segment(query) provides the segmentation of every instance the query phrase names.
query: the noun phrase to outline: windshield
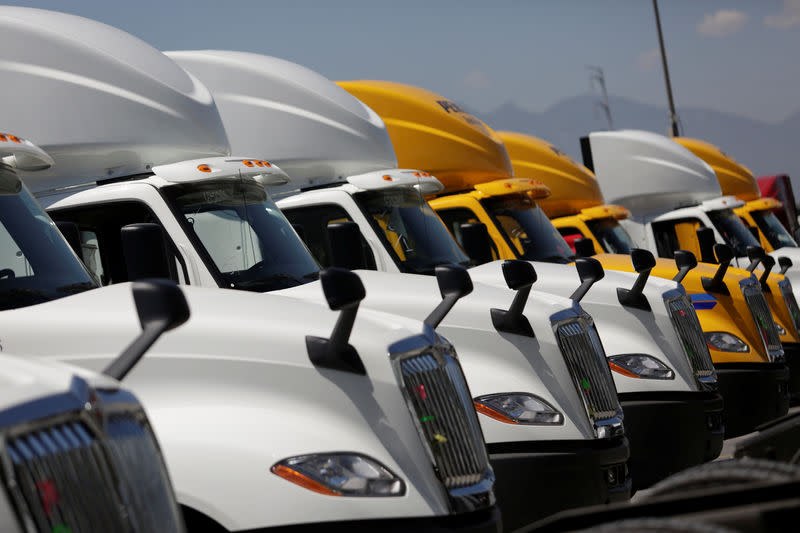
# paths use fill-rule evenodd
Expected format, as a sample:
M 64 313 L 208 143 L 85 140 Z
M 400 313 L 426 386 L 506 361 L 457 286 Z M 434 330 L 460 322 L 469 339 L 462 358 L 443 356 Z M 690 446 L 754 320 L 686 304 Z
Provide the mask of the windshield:
M 164 196 L 183 217 L 187 233 L 195 240 L 211 271 L 216 273 L 220 287 L 263 292 L 295 286 L 317 279 L 318 266 L 289 223 L 268 196 L 262 186 L 250 178 L 234 178 L 172 185 L 163 188 Z
M 604 218 L 585 221 L 588 227 L 595 237 L 600 243 L 606 253 L 622 254 L 630 254 L 635 245 L 629 235 L 616 219 L 610 218 Z
M 96 287 L 87 272 L 76 258 L 54 224 L 33 198 L 13 171 L 0 165 L 0 311 L 38 304 Z
M 784 247 L 796 247 L 797 244 L 777 218 L 773 212 L 769 211 L 752 211 L 751 215 L 755 221 L 759 228 L 773 248 L 778 249 Z
M 574 258 L 573 251 L 537 204 L 524 194 L 488 198 L 481 201 L 484 207 L 493 219 L 506 240 L 516 252 L 520 258 L 528 260 L 554 262 L 568 262 Z
M 722 236 L 725 241 L 733 250 L 737 257 L 745 257 L 747 254 L 747 247 L 752 246 L 760 246 L 760 244 L 738 216 L 734 214 L 733 209 L 723 209 L 721 210 L 708 211 L 707 215 L 716 229 Z
M 422 274 L 433 274 L 437 265 L 453 263 L 467 265 L 469 260 L 452 237 L 440 219 L 415 188 L 406 187 L 363 192 L 354 195 L 357 202 L 367 215 L 375 230 L 382 237 L 383 243 L 403 271 Z

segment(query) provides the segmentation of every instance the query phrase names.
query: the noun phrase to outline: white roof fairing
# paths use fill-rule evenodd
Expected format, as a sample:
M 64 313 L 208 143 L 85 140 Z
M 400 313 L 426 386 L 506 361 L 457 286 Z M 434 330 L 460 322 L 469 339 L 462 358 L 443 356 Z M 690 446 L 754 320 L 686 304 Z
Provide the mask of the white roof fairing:
M 394 150 L 383 122 L 371 109 L 334 83 L 317 73 L 299 65 L 273 57 L 243 52 L 206 50 L 165 52 L 170 57 L 200 79 L 211 91 L 216 101 L 234 153 L 259 154 L 278 165 L 292 177 L 291 189 L 337 181 L 344 177 L 397 166 Z
M 40 191 L 111 177 L 119 177 L 148 171 L 150 166 L 211 155 L 228 155 L 229 148 L 222 123 L 210 93 L 203 85 L 156 49 L 123 31 L 89 19 L 52 11 L 4 6 L 0 8 L 0 109 L 4 128 L 32 140 L 55 159 L 55 168 L 25 178 L 30 189 Z
M 681 145 L 662 135 L 640 130 L 620 130 L 614 131 L 592 132 L 589 136 L 594 172 L 606 202 L 623 206 L 631 211 L 633 218 L 648 217 L 680 207 L 697 204 L 706 200 L 722 196 L 719 184 L 712 168 Z

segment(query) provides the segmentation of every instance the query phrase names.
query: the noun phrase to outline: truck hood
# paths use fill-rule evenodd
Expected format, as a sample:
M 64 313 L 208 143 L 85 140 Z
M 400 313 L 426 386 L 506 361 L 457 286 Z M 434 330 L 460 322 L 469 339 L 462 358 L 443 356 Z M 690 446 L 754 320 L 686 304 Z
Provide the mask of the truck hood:
M 613 373 L 618 392 L 629 392 L 663 390 L 698 390 L 692 369 L 678 337 L 664 303 L 664 297 L 673 297 L 683 293 L 683 289 L 675 282 L 653 277 L 649 278 L 643 292 L 651 306 L 652 312 L 622 306 L 618 301 L 617 288 L 631 288 L 637 275 L 605 269 L 605 277 L 593 285 L 579 304 L 592 316 L 608 356 L 626 353 L 643 353 L 653 356 L 670 366 L 676 373 L 676 380 L 640 380 Z M 539 278 L 531 291 L 532 296 L 550 293 L 566 297 L 573 293 L 580 283 L 575 266 L 536 262 L 532 262 Z M 506 285 L 502 273 L 502 261 L 495 261 L 469 269 L 474 281 L 502 287 Z M 530 301 L 525 312 L 535 305 Z
M 108 377 L 91 372 L 87 370 L 58 362 L 14 355 L 9 353 L 2 353 L 0 357 L 0 409 L 5 410 L 23 404 L 51 396 L 69 392 L 72 382 L 76 375 L 81 376 L 92 388 L 116 391 L 119 387 L 119 383 Z
M 570 300 L 549 294 L 537 294 L 526 308 L 525 314 L 533 328 L 536 338 L 499 332 L 492 325 L 490 308 L 508 309 L 514 297 L 513 291 L 475 283 L 473 292 L 459 300 L 437 329 L 455 345 L 473 396 L 494 393 L 519 391 L 532 393 L 548 401 L 564 414 L 566 421 L 563 427 L 508 425 L 481 415 L 481 422 L 487 442 L 590 438 L 593 434 L 580 399 L 571 386 L 572 381 L 552 330 L 551 317 L 559 313 L 581 314 L 581 309 Z M 381 310 L 417 319 L 424 319 L 441 300 L 436 279 L 430 276 L 359 270 L 358 274 L 364 284 L 367 295 L 361 307 Z M 284 295 L 307 299 L 318 297 L 319 289 L 313 283 L 281 291 Z
M 282 296 L 190 287 L 183 287 L 192 313 L 190 321 L 160 338 L 126 378 L 125 384 L 140 398 L 160 439 L 180 502 L 202 511 L 232 530 L 307 522 L 309 508 L 315 509 L 314 521 L 445 514 L 448 507 L 389 361 L 387 346 L 422 332 L 421 322 L 363 309 L 359 313 L 350 341 L 366 367 L 367 376 L 314 367 L 308 359 L 305 335 L 328 337 L 338 314 L 322 306 Z M 19 354 L 44 356 L 95 369 L 102 368 L 139 333 L 138 320 L 129 284 L 119 284 L 25 308 L 0 313 L 4 347 Z M 295 486 L 268 472 L 271 465 L 286 457 L 328 451 L 354 451 L 375 458 L 404 479 L 408 488 L 405 498 L 348 499 L 326 497 Z M 266 506 L 262 494 L 276 495 Z

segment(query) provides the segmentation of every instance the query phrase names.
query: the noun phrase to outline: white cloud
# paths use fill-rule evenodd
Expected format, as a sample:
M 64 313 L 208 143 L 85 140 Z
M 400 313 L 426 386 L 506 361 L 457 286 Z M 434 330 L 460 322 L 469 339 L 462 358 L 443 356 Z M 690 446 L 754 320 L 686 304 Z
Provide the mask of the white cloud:
M 466 87 L 470 89 L 483 89 L 487 88 L 491 85 L 491 81 L 484 72 L 478 70 L 474 70 L 468 74 L 465 78 L 463 82 Z
M 640 54 L 637 60 L 637 67 L 642 71 L 648 72 L 653 70 L 661 59 L 660 52 L 658 48 L 653 48 Z
M 743 28 L 749 18 L 749 16 L 743 12 L 731 9 L 724 9 L 711 14 L 705 15 L 703 21 L 697 25 L 697 32 L 703 35 L 718 37 L 729 35 L 737 32 Z
M 800 25 L 800 0 L 784 0 L 782 10 L 779 14 L 767 15 L 764 19 L 764 24 L 768 27 L 779 29 L 787 29 L 795 26 Z

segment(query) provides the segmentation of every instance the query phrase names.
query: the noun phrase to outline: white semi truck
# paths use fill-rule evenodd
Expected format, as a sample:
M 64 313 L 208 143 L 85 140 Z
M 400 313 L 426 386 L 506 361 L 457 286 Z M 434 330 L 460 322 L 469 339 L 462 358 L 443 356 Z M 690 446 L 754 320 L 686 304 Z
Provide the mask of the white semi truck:
M 10 533 L 64 531 L 127 531 L 146 533 L 155 530 L 178 533 L 185 530 L 160 449 L 143 408 L 135 396 L 122 387 L 114 377 L 122 378 L 161 334 L 187 320 L 188 311 L 177 287 L 165 288 L 143 282 L 134 288 L 140 322 L 146 326 L 144 332 L 126 350 L 121 351 L 135 336 L 123 337 L 110 354 L 122 352 L 106 375 L 57 362 L 12 355 L 14 336 L 3 327 L 0 346 L 0 456 L 3 462 L 0 495 L 0 530 Z M 15 210 L 14 199 L 22 187 L 14 169 L 40 170 L 50 166 L 53 160 L 39 148 L 13 134 L 0 133 L 0 309 L 7 309 L 21 298 L 43 288 L 27 286 L 12 239 L 19 235 L 20 226 L 46 224 L 28 212 L 10 219 Z M 30 326 L 41 336 L 42 322 L 34 318 Z M 64 347 L 54 345 L 52 354 L 59 354 Z M 50 237 L 62 240 L 54 227 Z M 41 250 L 49 246 L 42 241 Z M 162 306 L 165 300 L 173 306 Z
M 325 78 L 297 64 L 262 55 L 223 51 L 184 51 L 166 53 L 207 85 L 216 101 L 235 153 L 263 153 L 289 173 L 293 181 L 282 187 L 274 187 L 281 208 L 323 265 L 337 264 L 334 255 L 344 256 L 354 267 L 404 274 L 410 280 L 433 272 L 437 263 L 467 263 L 467 258 L 421 195 L 441 191 L 441 183 L 426 172 L 398 169 L 394 151 L 384 122 L 368 107 Z M 696 321 L 677 324 L 667 305 L 682 305 L 690 319 L 695 314 L 678 283 L 659 279 L 648 280 L 642 292 L 653 304 L 652 312 L 620 305 L 617 288 L 632 288 L 638 276 L 608 271 L 580 301 L 593 318 L 606 352 L 616 362 L 634 367 L 623 374 L 613 373 L 627 421 L 626 432 L 632 443 L 633 483 L 644 488 L 672 472 L 717 456 L 722 446 L 721 398 L 714 390 L 716 376 Z M 568 298 L 575 290 L 575 272 L 572 266 L 534 263 L 538 278 L 525 309 L 535 334 L 549 327 L 547 316 L 540 322 L 531 312 L 548 293 Z M 328 236 L 328 225 L 341 226 L 346 220 L 357 224 L 360 242 L 340 252 L 331 244 L 339 238 L 335 232 Z M 472 278 L 493 286 L 506 286 L 501 261 L 470 269 Z M 407 314 L 403 288 L 388 284 L 376 288 L 392 311 Z M 500 454 L 506 445 L 496 441 L 490 427 L 484 426 L 490 452 Z M 684 344 L 693 342 L 703 363 L 693 367 Z M 455 130 L 439 132 L 442 138 L 457 138 L 462 147 L 472 144 Z M 433 136 L 425 149 L 436 153 L 448 147 Z M 434 125 L 421 123 L 419 129 L 430 132 Z M 358 270 L 362 278 L 374 275 L 367 270 Z M 656 428 L 650 421 L 655 418 L 662 420 Z M 456 333 L 444 332 L 455 341 Z M 397 102 L 398 110 L 407 102 Z
M 326 528 L 334 523 L 352 530 L 396 529 L 497 531 L 499 519 L 492 492 L 492 474 L 472 400 L 453 347 L 422 321 L 357 308 L 364 291 L 354 274 L 330 269 L 321 276 L 329 307 L 282 296 L 184 286 L 193 319 L 158 342 L 125 379 L 142 401 L 158 434 L 189 531 L 235 531 L 290 526 Z M 210 95 L 205 88 L 162 54 L 130 35 L 87 19 L 41 10 L 0 7 L 0 109 L 17 135 L 6 139 L 23 144 L 29 131 L 37 131 L 62 169 L 23 173 L 33 185 L 51 189 L 64 179 L 92 179 L 83 173 L 89 167 L 107 179 L 149 171 L 167 156 L 219 153 L 207 162 L 237 176 L 249 168 L 240 160 L 226 162 L 227 143 Z M 136 226 L 126 231 L 126 257 L 121 247 L 103 256 L 104 233 L 86 241 L 87 258 L 101 257 L 101 280 L 115 284 L 101 289 L 20 180 L 5 172 L 2 180 L 14 188 L 1 196 L 0 221 L 14 239 L 4 238 L 2 252 L 12 263 L 0 278 L 0 286 L 12 284 L 0 314 L 3 348 L 19 355 L 61 360 L 94 370 L 106 368 L 119 346 L 136 334 L 136 311 L 127 280 L 155 274 L 159 255 L 177 252 L 183 260 L 174 264 L 184 282 L 200 285 L 201 277 L 179 248 L 137 248 L 136 240 L 151 238 L 153 226 Z M 468 278 L 442 276 L 444 299 L 434 318 L 440 317 L 468 288 Z M 146 180 L 139 189 L 158 196 L 159 190 Z

